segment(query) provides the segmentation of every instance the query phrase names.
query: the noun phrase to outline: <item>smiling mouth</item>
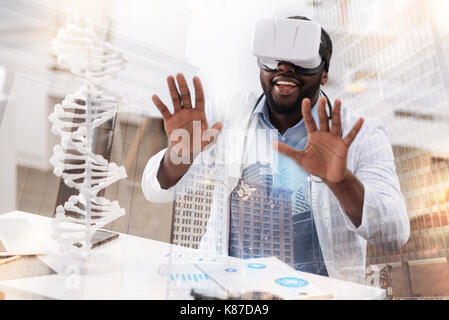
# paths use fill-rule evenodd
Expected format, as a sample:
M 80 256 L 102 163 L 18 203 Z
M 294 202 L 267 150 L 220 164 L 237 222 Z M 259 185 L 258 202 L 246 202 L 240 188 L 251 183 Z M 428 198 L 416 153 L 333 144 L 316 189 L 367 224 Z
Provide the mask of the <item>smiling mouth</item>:
M 293 81 L 283 80 L 275 80 L 274 83 L 274 88 L 275 92 L 282 96 L 290 96 L 297 92 L 299 89 L 299 84 Z

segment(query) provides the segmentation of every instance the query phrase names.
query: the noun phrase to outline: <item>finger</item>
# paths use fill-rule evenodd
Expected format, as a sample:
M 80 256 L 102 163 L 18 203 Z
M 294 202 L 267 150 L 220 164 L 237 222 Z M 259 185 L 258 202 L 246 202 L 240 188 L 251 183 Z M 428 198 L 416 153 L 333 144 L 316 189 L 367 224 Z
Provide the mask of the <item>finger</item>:
M 190 92 L 187 83 L 183 74 L 177 74 L 176 77 L 178 84 L 180 90 L 181 96 L 182 105 L 184 109 L 191 109 L 192 107 Z
M 175 80 L 173 76 L 169 76 L 167 79 L 170 95 L 171 96 L 174 108 L 174 112 L 177 112 L 181 110 L 182 108 L 181 102 L 181 98 L 179 94 L 178 90 L 176 86 Z
M 289 158 L 293 159 L 294 160 L 299 163 L 300 162 L 302 158 L 303 152 L 297 150 L 283 143 L 279 142 L 273 142 L 272 147 L 273 149 Z
M 329 132 L 329 117 L 326 111 L 327 98 L 320 98 L 319 100 L 318 107 L 318 111 L 320 126 L 320 131 L 323 132 Z
M 154 103 L 160 112 L 165 122 L 167 120 L 171 117 L 171 114 L 168 109 L 167 107 L 160 99 L 157 95 L 153 95 L 152 98 L 153 103 Z
M 309 134 L 314 132 L 317 131 L 317 127 L 311 111 L 311 104 L 310 100 L 306 98 L 306 99 L 303 100 L 302 105 L 302 112 L 307 132 Z
M 341 112 L 341 100 L 337 99 L 334 103 L 334 108 L 332 116 L 332 122 L 331 133 L 336 136 L 341 136 L 342 134 Z
M 193 80 L 194 87 L 195 91 L 195 109 L 199 110 L 200 111 L 204 111 L 205 107 L 205 100 L 203 87 L 201 81 L 198 77 L 194 77 Z
M 363 118 L 360 118 L 348 135 L 343 139 L 347 147 L 349 147 L 355 139 L 363 126 L 364 120 Z

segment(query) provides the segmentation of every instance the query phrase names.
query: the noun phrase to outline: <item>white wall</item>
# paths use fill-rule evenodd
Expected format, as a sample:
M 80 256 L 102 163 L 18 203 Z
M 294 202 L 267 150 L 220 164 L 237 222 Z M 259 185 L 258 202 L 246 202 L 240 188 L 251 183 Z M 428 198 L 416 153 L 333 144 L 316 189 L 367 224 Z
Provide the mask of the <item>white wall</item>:
M 113 0 L 114 5 L 111 9 L 111 24 L 112 30 L 110 40 L 115 47 L 123 53 L 128 61 L 127 69 L 119 74 L 117 80 L 108 84 L 127 97 L 129 104 L 122 111 L 148 115 L 155 117 L 160 117 L 159 112 L 150 99 L 153 94 L 157 94 L 169 105 L 170 100 L 166 82 L 167 76 L 181 72 L 191 77 L 197 73 L 197 67 L 187 62 L 186 53 L 187 30 L 191 19 L 191 12 L 188 0 L 149 0 L 145 1 L 137 0 Z
M 312 8 L 307 6 L 306 0 L 280 0 L 276 1 L 268 0 L 228 0 L 224 1 L 212 0 L 191 0 L 192 14 L 192 20 L 190 24 L 187 43 L 187 57 L 189 62 L 201 68 L 199 74 L 203 81 L 206 93 L 210 97 L 221 91 L 248 90 L 262 92 L 259 80 L 259 70 L 256 64 L 256 60 L 250 52 L 250 44 L 253 27 L 258 19 L 269 17 L 285 17 L 295 15 L 305 15 L 312 17 Z
M 0 146 L 1 150 L 0 163 L 0 214 L 6 213 L 15 209 L 16 193 L 16 174 L 15 151 L 14 145 L 15 127 L 14 129 L 15 115 L 13 102 L 11 99 L 6 105 L 6 107 L 3 117 L 3 121 L 0 122 Z

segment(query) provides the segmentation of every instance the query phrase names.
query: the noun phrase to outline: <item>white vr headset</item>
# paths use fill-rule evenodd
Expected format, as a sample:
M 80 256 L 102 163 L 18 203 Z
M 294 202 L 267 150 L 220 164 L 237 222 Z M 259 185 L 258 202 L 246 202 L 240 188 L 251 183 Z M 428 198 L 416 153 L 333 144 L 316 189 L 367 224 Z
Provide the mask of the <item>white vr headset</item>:
M 276 71 L 279 62 L 288 62 L 294 65 L 298 73 L 307 74 L 315 74 L 321 71 L 326 63 L 320 51 L 322 29 L 318 23 L 306 20 L 292 19 L 262 19 L 257 22 L 253 33 L 251 51 L 257 58 L 258 63 L 261 68 L 268 71 Z

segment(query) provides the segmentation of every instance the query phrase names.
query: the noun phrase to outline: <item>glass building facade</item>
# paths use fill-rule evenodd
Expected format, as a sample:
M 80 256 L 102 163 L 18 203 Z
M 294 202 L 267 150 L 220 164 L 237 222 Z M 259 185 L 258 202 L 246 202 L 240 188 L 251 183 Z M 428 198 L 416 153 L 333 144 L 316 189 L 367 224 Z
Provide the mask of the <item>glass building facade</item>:
M 393 147 L 397 171 L 406 203 L 411 226 L 411 234 L 408 243 L 398 252 L 387 251 L 369 245 L 367 257 L 367 271 L 374 265 L 380 268 L 391 267 L 392 288 L 390 295 L 397 298 L 449 297 L 449 267 L 448 263 L 449 243 L 448 209 L 449 193 L 448 175 L 449 153 L 449 127 L 447 123 L 449 112 L 449 74 L 448 70 L 449 46 L 448 2 L 437 0 L 401 0 L 395 1 L 340 0 L 328 2 L 315 1 L 315 18 L 330 33 L 334 46 L 334 52 L 330 70 L 330 82 L 324 89 L 331 99 L 340 98 L 345 106 L 367 118 L 380 119 L 388 130 Z

